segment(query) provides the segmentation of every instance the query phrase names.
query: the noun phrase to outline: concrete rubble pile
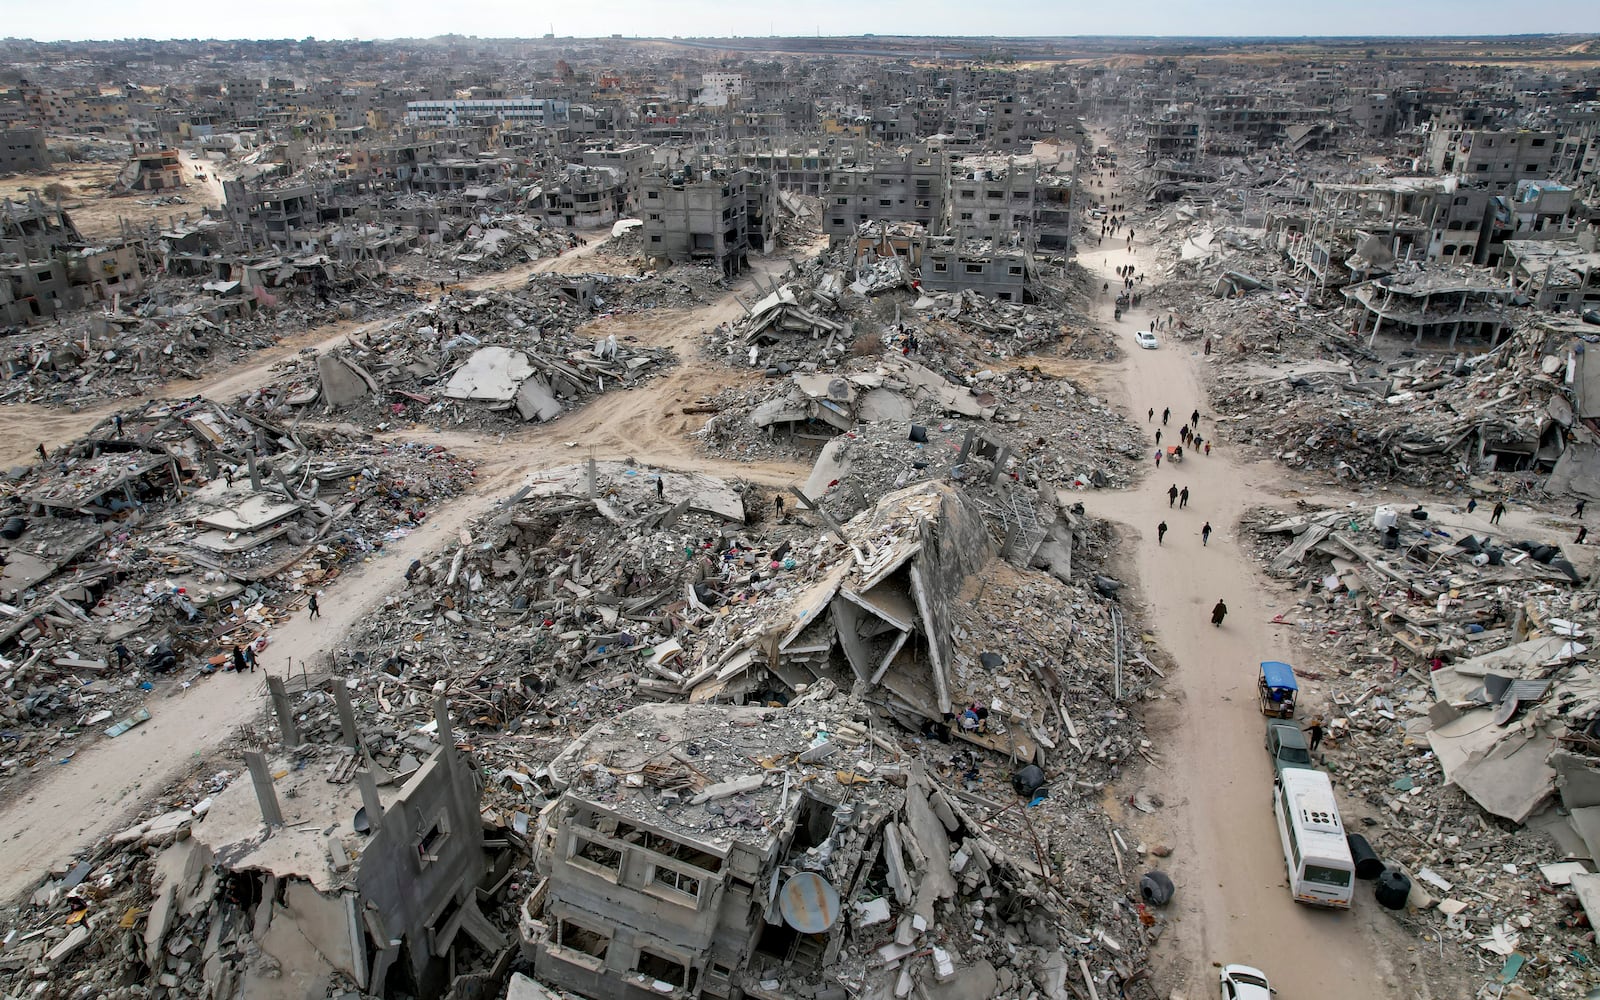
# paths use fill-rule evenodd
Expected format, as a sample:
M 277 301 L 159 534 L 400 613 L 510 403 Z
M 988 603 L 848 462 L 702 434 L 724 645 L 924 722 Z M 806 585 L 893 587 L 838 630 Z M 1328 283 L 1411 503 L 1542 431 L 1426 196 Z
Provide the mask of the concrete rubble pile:
M 1275 619 L 1298 629 L 1309 662 L 1295 665 L 1303 682 L 1300 718 L 1321 717 L 1327 733 L 1322 762 L 1360 807 L 1362 831 L 1386 863 L 1405 869 L 1413 881 L 1406 918 L 1424 940 L 1450 945 L 1501 985 L 1514 983 L 1545 996 L 1581 997 L 1600 984 L 1600 971 L 1584 957 L 1600 914 L 1600 877 L 1589 872 L 1600 856 L 1600 687 L 1588 666 L 1587 649 L 1600 625 L 1600 600 L 1565 558 L 1576 549 L 1500 531 L 1475 532 L 1446 510 L 1419 521 L 1406 510 L 1310 510 L 1290 517 L 1264 510 L 1254 519 L 1260 557 L 1302 595 Z M 1592 559 L 1574 556 L 1593 574 Z
M 409 584 L 335 652 L 332 693 L 349 695 L 356 716 L 387 736 L 368 737 L 372 764 L 384 772 L 414 766 L 432 692 L 446 691 L 486 775 L 482 815 L 534 840 L 535 884 L 522 918 L 524 949 L 539 963 L 553 936 L 592 926 L 567 904 L 545 913 L 562 892 L 551 867 L 571 864 L 557 825 L 588 807 L 572 798 L 599 788 L 598 804 L 617 808 L 622 789 L 666 789 L 677 802 L 703 789 L 719 815 L 759 831 L 781 818 L 756 802 L 750 775 L 716 779 L 722 728 L 786 714 L 722 704 L 787 703 L 810 714 L 798 753 L 838 771 L 853 746 L 871 752 L 837 781 L 846 796 L 890 794 L 892 801 L 829 851 L 816 824 L 804 845 L 820 855 L 863 866 L 846 903 L 860 903 L 856 937 L 821 949 L 839 960 L 837 977 L 922 978 L 1000 996 L 1063 996 L 1062 975 L 1091 976 L 1099 987 L 1140 979 L 1145 945 L 1160 924 L 1125 892 L 1141 846 L 1114 839 L 1111 859 L 1096 791 L 1149 752 L 1128 709 L 1160 676 L 1107 597 L 1118 585 L 1080 566 L 1066 582 L 1006 566 L 983 515 L 952 486 L 929 482 L 892 493 L 844 525 L 801 505 L 775 526 L 744 523 L 757 501 L 749 490 L 706 478 L 598 462 L 545 471 L 452 545 L 412 565 Z M 771 961 L 748 955 L 732 965 L 748 995 L 776 996 L 817 976 L 816 969 L 787 951 Z M 314 684 L 286 707 L 309 739 L 334 739 L 342 726 L 337 700 Z M 666 760 L 639 768 L 607 756 L 597 771 L 586 743 L 598 734 L 673 750 L 690 766 Z M 926 825 L 921 805 L 901 814 L 900 786 L 923 768 L 940 774 L 942 835 Z M 941 886 L 947 860 L 962 914 L 913 902 L 916 882 Z M 1050 791 L 1018 800 L 1010 776 L 1035 761 L 1050 775 Z M 794 807 L 821 790 L 802 767 L 785 796 L 774 781 L 761 792 Z M 681 713 L 696 713 L 689 745 L 652 734 Z M 679 866 L 678 891 L 705 888 L 696 866 Z M 639 917 L 602 920 L 619 944 Z M 773 734 L 757 741 L 777 760 L 784 742 Z M 876 708 L 832 693 L 848 686 L 861 691 Z M 669 822 L 652 805 L 648 822 Z M 560 971 L 540 977 L 562 986 Z
M 879 726 L 869 705 L 825 685 L 782 708 L 647 705 L 593 726 L 549 767 L 561 796 L 542 816 L 533 842 L 537 878 L 520 922 L 523 944 L 541 981 L 576 990 L 614 977 L 618 983 L 667 992 L 688 975 L 683 964 L 648 962 L 662 953 L 709 965 L 708 977 L 753 998 L 864 996 L 1069 998 L 1086 989 L 1107 995 L 1154 996 L 1143 983 L 1145 936 L 1134 905 L 1104 882 L 1073 877 L 1010 853 L 995 835 L 1028 823 L 1025 805 L 999 806 L 938 781 L 915 752 Z M 628 910 L 635 897 L 665 899 L 650 920 Z M 631 972 L 613 958 L 618 952 L 640 955 Z M 608 891 L 594 873 L 616 873 Z
M 1346 340 L 1322 352 L 1322 360 L 1266 369 L 1248 362 L 1232 366 L 1225 358 L 1214 370 L 1213 397 L 1221 440 L 1270 452 L 1275 459 L 1297 469 L 1318 469 L 1355 482 L 1374 480 L 1421 484 L 1527 467 L 1553 468 L 1565 450 L 1565 436 L 1575 423 L 1573 402 L 1564 378 L 1570 338 L 1531 324 L 1520 327 L 1495 349 L 1476 355 L 1428 355 L 1385 361 Z
M 344 346 L 320 355 L 304 355 L 277 367 L 278 377 L 270 387 L 248 394 L 240 405 L 276 416 L 313 406 L 363 424 L 382 428 L 401 420 L 487 424 L 508 418 L 547 421 L 605 391 L 634 385 L 675 361 L 669 350 L 641 347 L 613 335 L 584 338 L 575 331 L 602 301 L 597 291 L 631 282 L 602 275 L 537 282 L 531 294 L 483 293 L 449 296 L 363 335 L 351 335 Z
M 416 738 L 408 770 L 393 773 L 374 764 L 368 743 L 375 733 L 351 716 L 333 741 L 308 739 L 280 715 L 280 739 L 245 743 L 226 754 L 244 765 L 195 777 L 162 798 L 163 810 L 105 839 L 79 860 L 54 870 L 23 906 L 5 915 L 6 947 L 0 954 L 0 988 L 9 996 L 134 998 L 175 996 L 348 998 L 390 995 L 404 983 L 426 995 L 484 995 L 515 957 L 515 908 L 507 893 L 513 864 L 527 846 L 515 833 L 486 824 L 478 812 L 479 778 L 469 751 L 456 747 L 444 698 L 439 698 L 428 736 Z M 274 699 L 288 698 L 280 679 L 274 678 Z
M 376 443 L 336 431 L 292 430 L 209 400 L 156 401 L 104 421 L 82 438 L 6 482 L 0 597 L 0 775 L 9 779 L 66 750 L 82 734 L 103 730 L 116 737 L 162 708 L 156 694 L 175 694 L 228 661 L 235 645 L 264 652 L 270 626 L 304 606 L 310 594 L 334 579 L 347 562 L 368 557 L 414 529 L 440 501 L 463 491 L 472 470 L 438 446 Z
M 851 267 L 846 250 L 836 249 L 813 259 L 793 262 L 787 272 L 758 288 L 764 295 L 753 303 L 740 302 L 747 315 L 709 332 L 705 353 L 735 364 L 762 367 L 771 375 L 839 366 L 852 354 L 871 353 L 883 347 L 907 350 L 915 337 L 918 352 L 936 360 L 932 364 L 954 377 L 1070 340 L 1078 342 L 1072 331 L 1088 331 L 1092 324 L 1054 291 L 1049 305 L 1024 305 L 996 300 L 969 290 L 930 294 L 920 291 L 900 257 L 880 258 L 869 268 Z M 851 271 L 863 276 L 850 280 Z

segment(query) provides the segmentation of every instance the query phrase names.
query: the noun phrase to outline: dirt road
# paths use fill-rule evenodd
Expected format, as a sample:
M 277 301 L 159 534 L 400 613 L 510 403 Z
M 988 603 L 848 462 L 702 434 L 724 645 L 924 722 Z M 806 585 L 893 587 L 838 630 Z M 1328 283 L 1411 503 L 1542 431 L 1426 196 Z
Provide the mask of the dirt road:
M 1258 584 L 1257 572 L 1235 537 L 1235 523 L 1248 508 L 1270 501 L 1277 470 L 1244 462 L 1222 441 L 1209 457 L 1187 450 L 1187 461 L 1154 468 L 1154 432 L 1166 407 L 1172 411 L 1162 445 L 1178 444 L 1178 431 L 1196 407 L 1203 411 L 1198 433 L 1209 440 L 1213 432 L 1197 371 L 1203 360 L 1201 350 L 1158 333 L 1159 349 L 1143 351 L 1133 343 L 1133 332 L 1150 329 L 1151 311 L 1142 307 L 1114 323 L 1109 295 L 1097 305 L 1124 350 L 1126 359 L 1105 374 L 1108 394 L 1120 380 L 1126 414 L 1151 433 L 1146 478 L 1129 492 L 1084 497 L 1089 513 L 1125 524 L 1125 558 L 1131 563 L 1152 631 L 1179 668 L 1168 680 L 1180 697 L 1154 705 L 1149 721 L 1163 764 L 1146 775 L 1145 785 L 1161 795 L 1167 807 L 1138 827 L 1149 843 L 1165 841 L 1175 849 L 1167 866 L 1180 888 L 1167 916 L 1177 918 L 1169 973 L 1193 997 L 1210 996 L 1216 988 L 1211 963 L 1241 962 L 1263 968 L 1284 997 L 1399 997 L 1401 979 L 1407 979 L 1408 997 L 1427 986 L 1390 965 L 1390 956 L 1405 955 L 1408 942 L 1360 883 L 1354 908 L 1348 914 L 1315 910 L 1291 902 L 1271 802 L 1271 767 L 1263 747 L 1264 721 L 1254 700 L 1257 666 L 1262 659 L 1293 659 L 1290 629 L 1270 623 L 1280 608 Z M 1138 244 L 1131 255 L 1121 234 L 1078 258 L 1117 290 L 1116 267 L 1130 263 L 1146 271 L 1150 248 Z M 1186 510 L 1169 505 L 1168 490 L 1174 485 L 1192 492 Z M 1220 597 L 1229 611 L 1221 629 L 1210 625 L 1210 610 Z M 1208 520 L 1215 531 L 1203 546 L 1201 528 Z M 1157 526 L 1164 521 L 1170 529 L 1158 544 Z
M 434 515 L 417 532 L 386 547 L 381 555 L 348 569 L 323 597 L 323 618 L 311 622 L 303 614 L 271 631 L 272 644 L 260 657 L 264 668 L 276 675 L 326 663 L 326 650 L 399 584 L 409 563 L 454 537 L 459 529 L 517 488 L 529 471 L 582 460 L 631 458 L 669 468 L 687 467 L 778 487 L 803 479 L 809 469 L 800 465 L 709 460 L 696 454 L 690 436 L 707 417 L 681 415 L 682 404 L 740 378 L 758 378 L 691 360 L 636 388 L 611 394 L 551 424 L 509 425 L 505 433 L 439 432 L 417 429 L 385 436 L 442 444 L 481 462 L 473 490 Z M 51 865 L 63 862 L 120 825 L 187 770 L 195 760 L 265 714 L 264 681 L 257 675 L 214 674 L 183 690 L 164 682 L 147 702 L 153 719 L 121 737 L 83 746 L 67 760 L 42 767 L 22 793 L 0 806 L 1 900 L 30 891 Z M 684 358 L 694 358 L 701 331 L 741 312 L 731 295 L 695 310 L 654 310 L 649 316 L 620 319 L 616 324 L 649 344 L 676 347 Z M 75 437 L 99 418 L 99 414 L 10 407 L 0 412 L 0 434 L 26 435 L 22 445 L 47 432 L 39 418 L 48 418 L 52 442 Z M 297 348 L 285 344 L 261 353 L 239 369 L 220 374 L 203 385 L 203 393 L 223 400 L 257 382 L 278 357 Z M 318 347 L 332 346 L 350 331 L 321 329 Z M 763 261 L 757 273 L 783 270 L 786 261 Z M 572 254 L 532 268 L 574 265 Z M 481 282 L 517 284 L 520 279 L 504 275 Z M 742 283 L 737 292 L 749 300 L 751 287 Z

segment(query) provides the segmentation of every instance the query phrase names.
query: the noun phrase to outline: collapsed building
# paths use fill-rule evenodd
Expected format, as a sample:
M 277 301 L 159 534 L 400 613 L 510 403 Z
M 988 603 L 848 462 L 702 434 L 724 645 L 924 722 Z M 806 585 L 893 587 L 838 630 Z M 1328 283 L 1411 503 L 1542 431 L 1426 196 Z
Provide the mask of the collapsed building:
M 463 490 L 471 470 L 440 448 L 403 444 L 376 446 L 333 432 L 294 430 L 221 404 L 193 399 L 155 402 L 105 419 L 81 439 L 27 470 L 7 485 L 0 585 L 9 612 L 0 626 L 0 716 L 6 720 L 7 776 L 136 710 L 156 684 L 186 684 L 208 674 L 233 647 L 265 649 L 269 626 L 303 606 L 312 590 L 338 577 L 342 566 L 416 527 L 427 515 L 428 506 Z

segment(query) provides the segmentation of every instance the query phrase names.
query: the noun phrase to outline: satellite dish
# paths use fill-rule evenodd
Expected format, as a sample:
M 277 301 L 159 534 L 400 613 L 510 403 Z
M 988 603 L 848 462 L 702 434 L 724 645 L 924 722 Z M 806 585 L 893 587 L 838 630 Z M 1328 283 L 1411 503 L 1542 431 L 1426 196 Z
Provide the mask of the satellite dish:
M 1495 712 L 1493 720 L 1494 724 L 1503 726 L 1508 723 L 1518 710 L 1520 703 L 1519 698 L 1508 696 L 1499 704 Z
M 787 924 L 799 932 L 813 934 L 825 932 L 834 925 L 840 914 L 840 899 L 834 887 L 815 872 L 800 872 L 787 880 L 779 893 L 779 909 Z

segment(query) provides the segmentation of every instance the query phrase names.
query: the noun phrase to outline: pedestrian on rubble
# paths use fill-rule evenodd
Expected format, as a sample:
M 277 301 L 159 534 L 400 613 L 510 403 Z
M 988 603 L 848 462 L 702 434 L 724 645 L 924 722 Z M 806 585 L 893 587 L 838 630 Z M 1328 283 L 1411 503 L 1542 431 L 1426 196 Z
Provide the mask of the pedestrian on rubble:
M 1475 510 L 1477 506 L 1476 498 L 1470 498 L 1466 506 L 1466 513 L 1472 514 Z
M 1492 524 L 1499 524 L 1501 519 L 1507 508 L 1503 501 L 1497 501 L 1492 511 L 1490 522 Z
M 1191 423 L 1194 428 L 1197 429 L 1201 416 L 1200 412 L 1197 407 L 1191 414 Z
M 1179 509 L 1185 509 L 1189 498 L 1189 489 L 1186 485 L 1180 492 L 1179 497 Z
M 1203 546 L 1208 546 L 1208 541 L 1213 529 L 1208 520 L 1201 529 L 1202 541 Z
M 1158 525 L 1157 531 L 1158 535 L 1158 545 L 1163 545 L 1164 537 L 1169 527 L 1163 519 Z
M 1169 501 L 1169 509 L 1173 506 L 1179 495 L 1179 490 L 1175 483 L 1170 486 L 1168 491 Z
M 223 474 L 225 482 L 227 488 L 231 490 L 234 484 L 233 471 L 232 466 L 227 466 L 223 468 Z
M 785 498 L 780 494 L 775 496 L 775 504 L 776 516 L 779 520 L 783 520 L 785 509 Z
M 1321 716 L 1315 716 L 1310 721 L 1307 731 L 1310 752 L 1316 752 L 1325 735 L 1324 723 Z
M 243 649 L 240 645 L 236 644 L 232 650 L 232 663 L 230 669 L 235 672 L 244 672 L 248 667 Z
M 123 417 L 119 414 L 113 415 L 114 435 L 117 438 L 123 438 Z
M 308 619 L 313 619 L 320 618 L 320 608 L 317 594 L 314 591 L 310 596 L 308 607 L 309 612 Z
M 1212 610 L 1211 621 L 1214 627 L 1220 627 L 1226 615 L 1228 610 L 1223 600 L 1219 599 Z
M 1580 526 L 1580 528 L 1575 539 L 1575 544 L 1584 544 L 1587 536 L 1587 526 Z
M 38 454 L 40 455 L 41 461 L 48 461 L 49 456 L 45 446 L 43 443 L 38 443 L 37 448 Z
M 131 652 L 123 642 L 119 641 L 113 648 L 113 652 L 117 659 L 117 666 L 119 669 L 126 666 L 132 662 L 132 657 Z
M 1163 426 L 1167 426 L 1170 416 L 1170 408 L 1164 408 L 1162 415 L 1163 417 Z
M 1204 340 L 1203 347 L 1203 353 L 1206 357 L 1210 355 L 1212 346 L 1211 339 L 1209 336 Z
M 655 489 L 658 499 L 664 499 L 664 482 L 662 477 L 658 475 L 655 481 Z
M 1586 499 L 1579 499 L 1576 504 L 1572 517 L 1581 519 L 1583 517 L 1586 504 Z

